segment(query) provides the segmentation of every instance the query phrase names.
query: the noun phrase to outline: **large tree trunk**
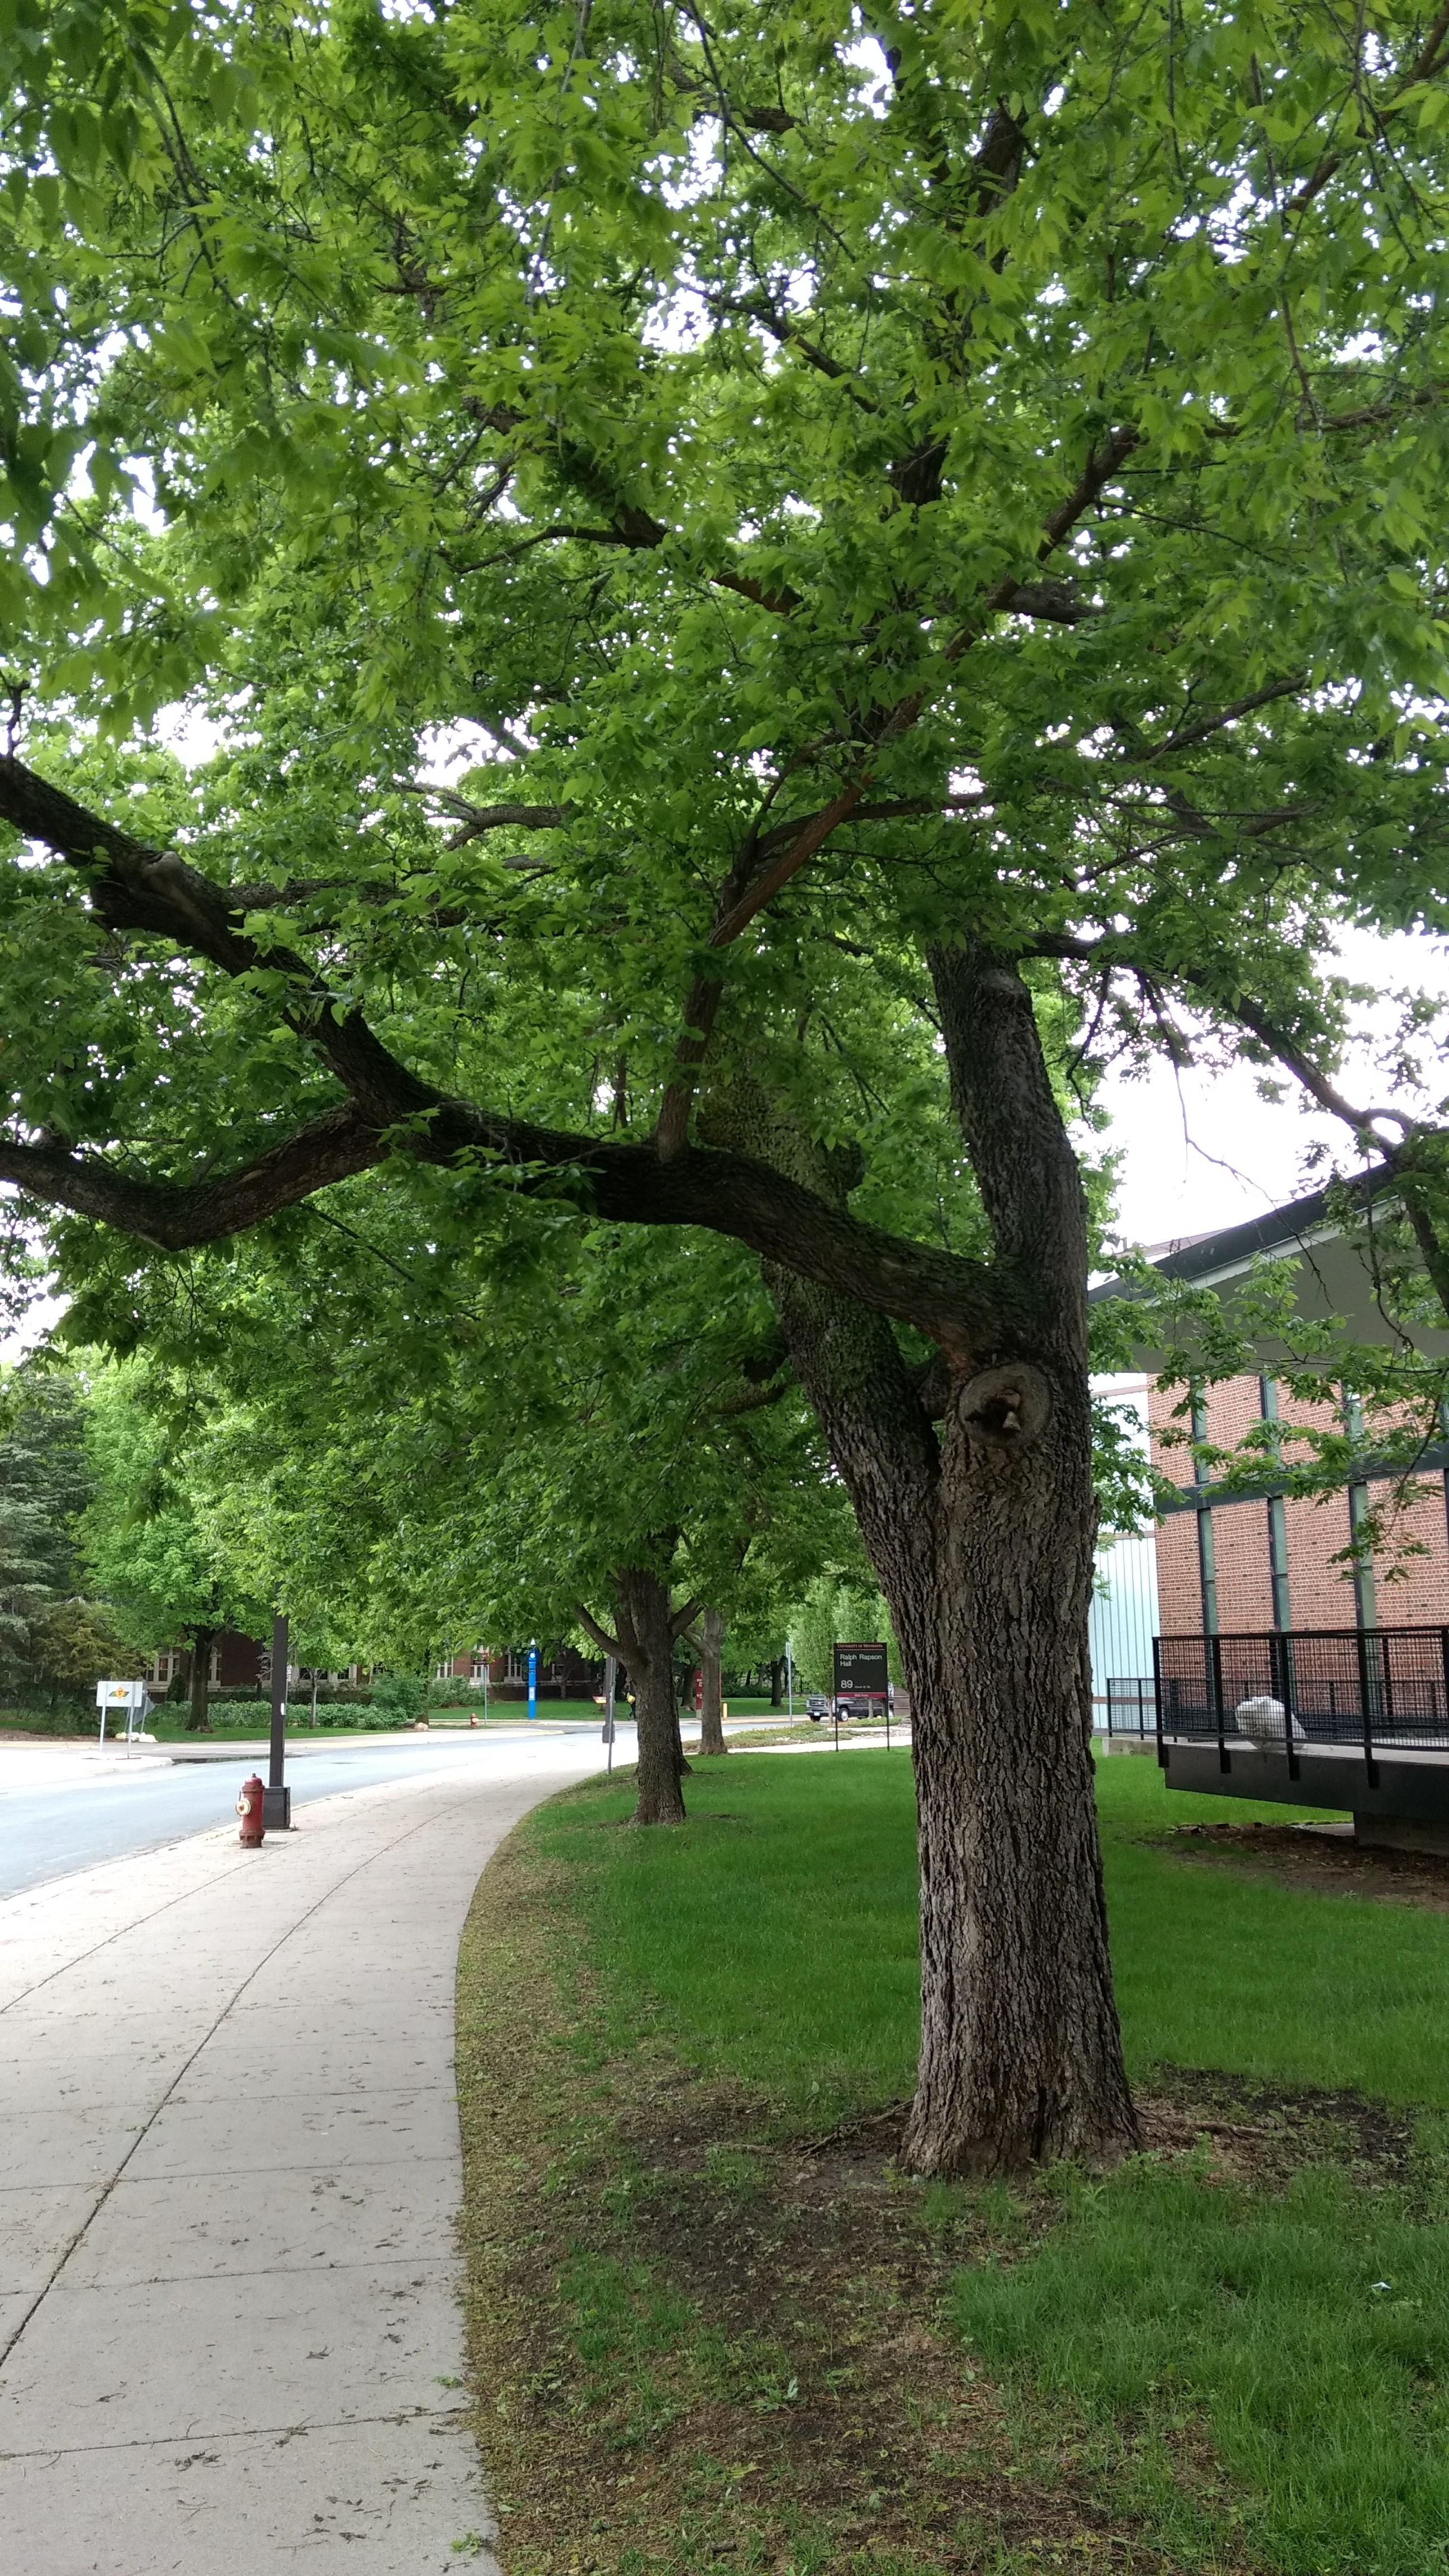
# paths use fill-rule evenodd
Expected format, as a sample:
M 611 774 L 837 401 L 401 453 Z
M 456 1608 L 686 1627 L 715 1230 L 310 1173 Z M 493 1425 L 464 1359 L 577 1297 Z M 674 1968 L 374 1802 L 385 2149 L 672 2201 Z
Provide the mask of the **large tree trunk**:
M 214 1627 L 199 1627 L 194 1631 L 189 1682 L 189 1708 L 187 1731 L 203 1731 L 209 1728 L 209 1693 L 211 1648 L 219 1631 Z
M 669 1585 L 646 1568 L 621 1568 L 615 1576 L 619 1636 L 634 1692 L 638 1739 L 636 1825 L 675 1824 L 684 1821 L 685 1813 L 680 1783 L 682 1763 L 673 1680 L 673 1639 Z
M 1112 1991 L 1094 1804 L 1087 1635 L 1095 1528 L 1085 1341 L 1086 1239 L 1079 1178 L 1041 1056 L 1029 996 L 1011 963 L 954 950 L 932 960 L 957 1107 L 998 1249 L 1017 1286 L 1021 1328 L 1010 1348 L 945 1352 L 932 1399 L 915 1384 L 886 1321 L 851 1301 L 775 1269 L 766 1273 L 800 1377 L 817 1409 L 891 1612 L 911 1697 L 920 1868 L 922 2037 L 906 2157 L 922 2173 L 994 2173 L 1061 2156 L 1101 2161 L 1138 2143 Z
M 701 1723 L 700 1756 L 722 1756 L 729 1750 L 723 1736 L 721 1658 L 725 1622 L 719 1611 L 704 1610 L 701 1620 Z
M 970 1381 L 957 1382 L 943 1430 L 936 1569 L 930 1626 L 911 1623 L 918 1650 L 908 1659 L 921 1866 L 922 2046 L 907 2152 L 917 2171 L 994 2170 L 1061 2156 L 1098 2159 L 1136 2141 L 1113 1997 L 1095 1818 L 1086 1637 L 1095 1520 L 1090 1478 L 1090 1431 L 1085 1380 L 1054 1382 L 1052 1419 L 1042 1440 L 1024 1451 L 998 1451 L 974 1438 L 966 1419 Z

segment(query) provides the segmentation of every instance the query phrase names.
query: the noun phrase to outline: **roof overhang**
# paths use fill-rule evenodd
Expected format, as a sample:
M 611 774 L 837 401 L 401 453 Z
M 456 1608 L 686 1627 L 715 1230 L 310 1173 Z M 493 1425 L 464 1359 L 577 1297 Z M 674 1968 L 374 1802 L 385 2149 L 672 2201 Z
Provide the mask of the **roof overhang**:
M 1342 1182 L 1304 1196 L 1259 1218 L 1166 1248 L 1152 1264 L 1163 1281 L 1216 1291 L 1230 1318 L 1238 1294 L 1248 1288 L 1258 1261 L 1290 1259 L 1295 1265 L 1295 1307 L 1307 1323 L 1340 1317 L 1352 1341 L 1398 1347 L 1438 1361 L 1449 1356 L 1449 1326 L 1401 1328 L 1385 1314 L 1378 1294 L 1367 1232 L 1330 1212 L 1330 1197 L 1341 1203 Z M 1367 1203 L 1388 1197 L 1390 1178 L 1381 1165 L 1347 1185 Z M 1134 1365 L 1150 1370 L 1161 1368 L 1175 1353 L 1170 1339 L 1133 1345 Z M 1106 1280 L 1089 1291 L 1091 1302 L 1130 1301 L 1139 1293 L 1130 1281 Z M 1257 1354 L 1265 1363 L 1289 1357 L 1288 1346 L 1278 1337 L 1256 1339 Z

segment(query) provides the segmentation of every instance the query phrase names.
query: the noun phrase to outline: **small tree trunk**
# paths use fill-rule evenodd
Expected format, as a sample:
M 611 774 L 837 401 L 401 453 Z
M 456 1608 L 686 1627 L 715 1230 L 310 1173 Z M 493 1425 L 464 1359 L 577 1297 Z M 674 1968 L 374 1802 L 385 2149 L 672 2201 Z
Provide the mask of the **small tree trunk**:
M 188 1731 L 206 1731 L 209 1726 L 209 1670 L 211 1649 L 218 1631 L 212 1626 L 194 1631 L 189 1693 Z
M 705 1609 L 701 1622 L 702 1645 L 701 1664 L 702 1681 L 700 1753 L 702 1757 L 724 1755 L 728 1749 L 722 1732 L 722 1696 L 721 1657 L 725 1623 L 721 1613 Z
M 785 1689 L 786 1667 L 785 1658 L 781 1657 L 772 1661 L 770 1667 L 770 1704 L 772 1709 L 780 1709 L 785 1703 Z
M 652 1572 L 638 1567 L 621 1569 L 615 1577 L 620 1640 L 634 1690 L 638 1740 L 636 1825 L 677 1824 L 686 1819 L 680 1784 L 682 1758 L 673 1683 L 673 1644 L 669 1586 Z

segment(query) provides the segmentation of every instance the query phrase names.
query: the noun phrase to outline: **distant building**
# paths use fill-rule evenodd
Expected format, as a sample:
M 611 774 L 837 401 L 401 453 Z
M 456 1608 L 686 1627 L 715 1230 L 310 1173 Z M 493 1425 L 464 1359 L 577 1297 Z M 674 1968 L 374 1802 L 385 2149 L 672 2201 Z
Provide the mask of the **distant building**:
M 490 1696 L 505 1700 L 527 1698 L 528 1650 L 527 1646 L 499 1649 L 479 1646 L 440 1660 L 435 1666 L 435 1678 L 469 1680 L 481 1689 L 486 1674 Z M 589 1699 L 603 1689 L 603 1659 L 590 1659 L 570 1646 L 539 1652 L 536 1682 L 538 1696 L 566 1700 Z
M 473 1683 L 481 1693 L 486 1675 L 491 1696 L 506 1700 L 526 1698 L 528 1647 L 492 1648 L 479 1646 L 439 1660 L 434 1667 L 435 1679 L 454 1678 Z M 271 1644 L 228 1630 L 220 1633 L 210 1649 L 209 1688 L 270 1689 Z M 590 1697 L 602 1689 L 603 1661 L 588 1659 L 569 1646 L 539 1654 L 537 1685 L 539 1696 L 570 1700 Z M 144 1674 L 154 1696 L 161 1697 L 179 1676 L 182 1690 L 189 1690 L 192 1650 L 189 1644 L 158 1650 L 148 1661 Z M 343 1668 L 318 1672 L 323 1683 L 366 1683 L 373 1668 L 355 1661 Z M 311 1666 L 289 1665 L 288 1687 L 311 1677 Z
M 260 1642 L 230 1630 L 223 1630 L 214 1638 L 209 1659 L 209 1688 L 253 1688 L 258 1687 L 264 1662 L 269 1674 L 270 1652 Z M 189 1691 L 193 1650 L 190 1644 L 158 1650 L 146 1665 L 145 1677 L 154 1696 L 161 1697 L 178 1677 Z

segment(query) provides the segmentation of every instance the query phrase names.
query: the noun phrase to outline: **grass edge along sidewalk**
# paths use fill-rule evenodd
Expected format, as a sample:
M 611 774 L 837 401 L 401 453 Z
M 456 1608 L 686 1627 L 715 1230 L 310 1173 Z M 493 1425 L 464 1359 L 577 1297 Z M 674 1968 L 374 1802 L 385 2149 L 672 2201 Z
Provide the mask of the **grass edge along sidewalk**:
M 589 1783 L 534 1812 L 484 1873 L 460 1953 L 459 2042 L 471 2352 L 480 2428 L 509 2576 L 673 2576 L 723 2566 L 795 2576 L 1016 2576 L 1016 2571 L 1284 2571 L 1284 2576 L 1426 2576 L 1449 2565 L 1448 2360 L 1442 2154 L 1449 2079 L 1431 2036 L 1449 1962 L 1449 1913 L 1302 1891 L 1251 1868 L 1204 1866 L 1148 1765 L 1108 1765 L 1100 1781 L 1128 2049 L 1148 2107 L 1150 2153 L 1104 2183 L 1051 2174 L 1020 2190 L 919 2186 L 892 2165 L 912 2041 L 915 1962 L 909 1770 L 903 1757 L 862 1753 L 850 1765 L 731 1761 L 694 1774 L 691 1824 L 670 1837 L 621 1832 L 629 1782 Z M 1205 2037 L 1216 2074 L 1182 2073 Z

